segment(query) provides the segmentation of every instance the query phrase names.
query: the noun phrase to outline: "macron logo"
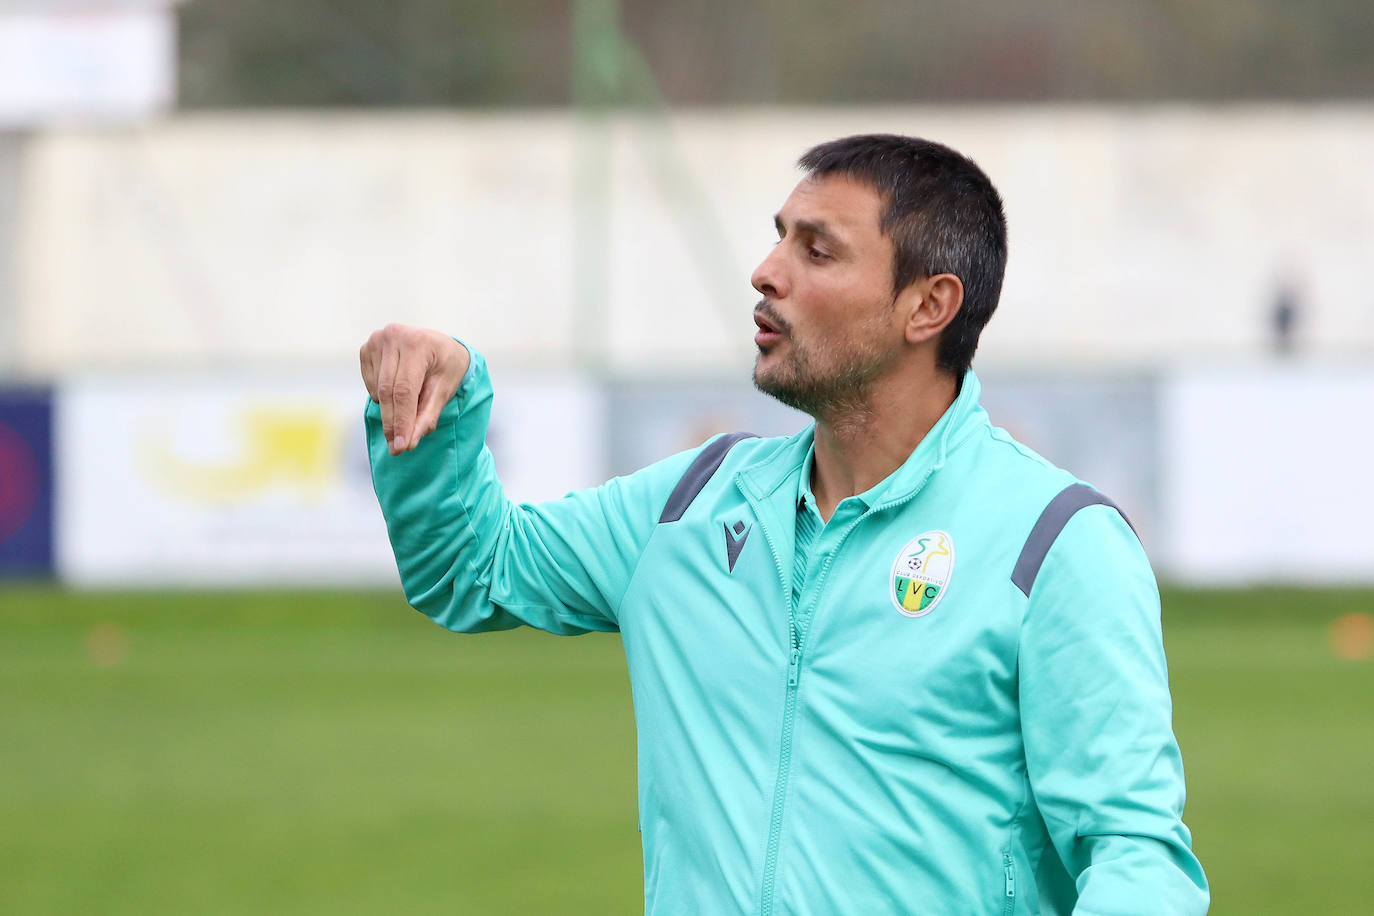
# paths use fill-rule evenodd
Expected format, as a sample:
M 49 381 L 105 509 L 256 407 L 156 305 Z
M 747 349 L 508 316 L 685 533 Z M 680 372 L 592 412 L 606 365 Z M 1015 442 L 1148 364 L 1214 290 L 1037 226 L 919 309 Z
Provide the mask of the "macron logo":
M 733 527 L 733 533 L 730 526 L 724 525 L 727 555 L 729 570 L 732 573 L 739 555 L 750 533 L 752 526 L 747 527 L 743 521 L 737 521 Z

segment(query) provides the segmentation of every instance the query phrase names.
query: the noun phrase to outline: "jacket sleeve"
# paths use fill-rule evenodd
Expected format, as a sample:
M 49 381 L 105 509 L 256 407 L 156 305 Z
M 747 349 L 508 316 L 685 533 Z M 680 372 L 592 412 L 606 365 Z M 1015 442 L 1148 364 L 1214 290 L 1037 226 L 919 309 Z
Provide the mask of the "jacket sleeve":
M 437 428 L 413 450 L 393 457 L 387 449 L 378 405 L 369 400 L 364 415 L 372 477 L 408 603 L 441 625 L 459 633 L 509 629 L 523 624 L 562 635 L 618 630 L 618 606 L 669 492 L 687 465 L 691 455 L 674 456 L 626 478 L 616 478 L 598 488 L 576 491 L 559 500 L 533 505 L 515 505 L 505 496 L 485 440 L 493 396 L 485 360 L 471 349 L 471 365 L 454 398 L 443 408 Z
M 1181 756 L 1172 728 L 1172 713 L 1162 641 L 1158 590 L 1146 556 L 1133 532 L 1113 507 L 1091 506 L 1077 512 L 1058 535 L 1033 585 L 1023 626 L 1019 674 L 1024 742 L 1031 788 L 1055 848 L 1078 889 L 1077 916 L 1193 916 L 1207 912 L 1210 891 L 1182 818 L 1185 794 Z

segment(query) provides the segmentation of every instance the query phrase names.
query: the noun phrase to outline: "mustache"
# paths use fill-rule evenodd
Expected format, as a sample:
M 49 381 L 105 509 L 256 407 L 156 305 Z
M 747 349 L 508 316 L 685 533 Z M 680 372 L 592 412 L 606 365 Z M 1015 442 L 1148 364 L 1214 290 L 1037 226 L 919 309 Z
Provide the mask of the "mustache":
M 754 314 L 764 318 L 781 332 L 785 334 L 790 333 L 791 326 L 776 310 L 768 299 L 762 299 L 754 306 Z

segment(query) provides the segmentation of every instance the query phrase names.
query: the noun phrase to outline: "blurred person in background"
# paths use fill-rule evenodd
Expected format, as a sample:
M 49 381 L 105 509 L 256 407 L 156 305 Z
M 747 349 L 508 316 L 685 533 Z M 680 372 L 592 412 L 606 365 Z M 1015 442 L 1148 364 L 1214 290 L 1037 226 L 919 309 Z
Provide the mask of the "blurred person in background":
M 556 634 L 620 631 L 628 662 L 638 734 L 640 824 L 644 849 L 646 913 L 757 913 L 1204 914 L 1210 893 L 1182 819 L 1184 780 L 1171 717 L 1156 581 L 1132 528 L 1111 501 L 989 425 L 970 360 L 1000 296 L 1007 242 L 1000 196 L 977 165 L 949 148 L 925 140 L 883 135 L 847 137 L 815 147 L 800 159 L 805 175 L 776 216 L 779 243 L 755 270 L 756 386 L 816 420 L 790 439 L 724 435 L 630 475 L 549 503 L 515 506 L 505 496 L 484 441 L 493 392 L 483 357 L 440 332 L 389 325 L 361 348 L 372 475 L 409 603 L 443 626 L 466 633 L 530 625 Z

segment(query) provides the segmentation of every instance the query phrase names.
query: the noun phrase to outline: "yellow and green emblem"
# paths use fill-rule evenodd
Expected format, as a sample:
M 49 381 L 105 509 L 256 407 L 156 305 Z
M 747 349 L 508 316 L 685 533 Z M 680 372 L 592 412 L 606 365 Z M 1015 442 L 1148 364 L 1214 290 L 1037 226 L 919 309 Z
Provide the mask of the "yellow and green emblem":
M 913 538 L 900 552 L 893 563 L 890 587 L 892 600 L 897 610 L 908 617 L 919 617 L 930 613 L 944 596 L 953 569 L 954 557 L 953 540 L 945 531 L 930 531 Z

